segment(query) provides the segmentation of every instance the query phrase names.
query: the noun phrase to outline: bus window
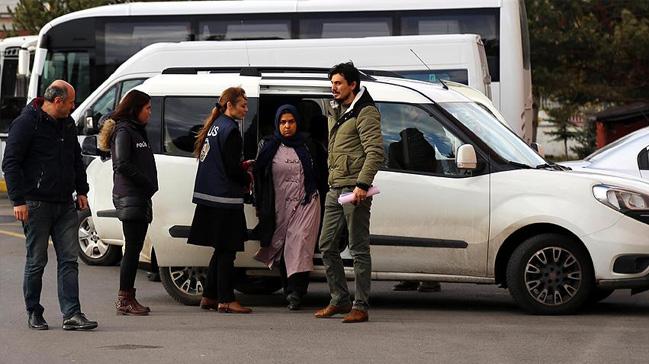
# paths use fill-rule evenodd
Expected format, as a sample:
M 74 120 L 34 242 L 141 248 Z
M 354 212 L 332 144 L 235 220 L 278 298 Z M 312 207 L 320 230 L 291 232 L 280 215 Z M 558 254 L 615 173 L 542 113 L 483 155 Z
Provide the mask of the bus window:
M 470 12 L 464 11 L 444 11 L 444 13 L 429 12 L 419 15 L 406 15 L 401 18 L 401 35 L 451 34 L 479 34 L 484 42 L 491 78 L 495 82 L 499 81 L 499 22 L 498 9 L 486 9 L 482 10 L 474 9 Z
M 447 80 L 456 82 L 468 85 L 468 71 L 459 69 L 460 70 L 439 70 L 417 71 L 397 71 L 395 72 L 407 78 L 429 82 L 438 82 L 441 80 Z
M 268 20 L 239 20 L 207 21 L 199 22 L 199 40 L 234 40 L 257 39 L 290 39 L 291 35 L 290 20 L 270 19 Z
M 299 20 L 299 38 L 348 38 L 374 36 L 389 36 L 393 35 L 392 22 L 392 18 L 388 17 L 358 17 L 350 18 L 342 17 L 338 12 L 328 17 L 308 18 Z
M 45 62 L 42 79 L 40 83 L 41 92 L 39 93 L 42 95 L 46 87 L 55 80 L 62 79 L 67 81 L 75 87 L 77 102 L 82 101 L 90 94 L 91 90 L 90 79 L 89 56 L 87 52 L 56 52 L 54 53 L 48 53 L 47 58 Z
M 105 26 L 105 32 L 103 42 L 105 46 L 105 64 L 115 64 L 119 65 L 141 49 L 148 45 L 159 42 L 174 42 L 190 40 L 191 28 L 190 22 L 186 21 L 182 22 L 161 22 L 121 22 L 107 23 Z

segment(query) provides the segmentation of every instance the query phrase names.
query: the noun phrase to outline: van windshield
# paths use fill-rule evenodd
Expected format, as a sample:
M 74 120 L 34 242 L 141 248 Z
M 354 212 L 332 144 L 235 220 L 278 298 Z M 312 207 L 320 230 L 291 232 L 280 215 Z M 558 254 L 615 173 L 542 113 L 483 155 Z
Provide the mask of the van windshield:
M 534 168 L 547 162 L 541 157 L 530 147 L 497 119 L 492 113 L 488 111 L 480 104 L 471 102 L 447 102 L 438 104 L 461 122 L 500 156 L 508 161 L 527 165 Z

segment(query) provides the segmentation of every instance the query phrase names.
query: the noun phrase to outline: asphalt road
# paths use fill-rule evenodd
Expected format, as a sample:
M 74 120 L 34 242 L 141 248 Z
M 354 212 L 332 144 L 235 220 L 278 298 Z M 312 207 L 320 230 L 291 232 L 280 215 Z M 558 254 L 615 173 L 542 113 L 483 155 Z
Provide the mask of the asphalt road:
M 42 302 L 46 308 L 45 316 L 50 325 L 50 331 L 32 331 L 27 328 L 22 295 L 22 274 L 24 262 L 24 239 L 20 225 L 12 221 L 10 203 L 0 195 L 0 363 L 212 363 L 216 362 L 257 363 L 519 363 L 527 362 L 572 363 L 648 362 L 649 354 L 649 293 L 630 296 L 628 291 L 615 292 L 611 297 L 576 316 L 550 317 L 526 315 L 519 310 L 505 290 L 492 286 L 444 284 L 440 293 L 391 292 L 392 282 L 374 282 L 369 323 L 353 325 L 342 324 L 339 319 L 315 319 L 312 312 L 329 302 L 325 283 L 312 283 L 304 311 L 288 312 L 280 295 L 260 296 L 238 296 L 242 302 L 255 308 L 252 315 L 232 315 L 209 312 L 175 303 L 166 293 L 161 284 L 147 281 L 143 271 L 137 278 L 138 299 L 153 309 L 150 317 L 116 317 L 113 304 L 118 286 L 118 267 L 91 267 L 80 262 L 81 306 L 89 318 L 99 320 L 99 328 L 92 332 L 66 332 L 62 330 L 56 295 L 56 258 L 50 246 L 50 262 L 45 272 Z

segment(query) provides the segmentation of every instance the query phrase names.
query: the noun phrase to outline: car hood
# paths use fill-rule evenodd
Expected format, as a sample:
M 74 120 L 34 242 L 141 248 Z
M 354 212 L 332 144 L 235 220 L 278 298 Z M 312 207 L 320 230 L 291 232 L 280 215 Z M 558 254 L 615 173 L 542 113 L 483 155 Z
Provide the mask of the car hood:
M 587 161 L 583 160 L 572 160 L 574 161 L 570 161 L 558 162 L 557 164 L 574 169 L 576 169 L 587 168 L 591 163 Z
M 649 194 L 649 181 L 630 175 L 613 171 L 588 168 L 583 168 L 570 171 L 566 171 L 564 172 L 578 177 L 591 179 L 596 183 L 606 184 L 620 187 L 633 189 L 644 193 Z

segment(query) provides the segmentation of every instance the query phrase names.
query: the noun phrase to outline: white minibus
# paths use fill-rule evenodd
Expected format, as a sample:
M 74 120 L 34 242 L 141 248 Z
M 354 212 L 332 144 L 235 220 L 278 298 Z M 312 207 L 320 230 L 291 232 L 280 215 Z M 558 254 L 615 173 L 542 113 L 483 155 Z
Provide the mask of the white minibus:
M 351 60 L 361 69 L 390 71 L 406 77 L 429 81 L 449 80 L 468 85 L 490 96 L 490 78 L 482 42 L 478 35 L 429 35 L 424 36 L 375 37 L 361 38 L 286 40 L 202 42 L 158 43 L 145 48 L 126 61 L 75 110 L 73 117 L 80 126 L 87 123 L 86 133 L 93 134 L 98 121 L 104 115 L 112 111 L 123 94 L 148 78 L 163 72 L 180 72 L 185 69 L 222 72 L 228 69 L 239 69 L 243 66 L 256 67 L 304 67 L 329 68 L 335 64 Z

